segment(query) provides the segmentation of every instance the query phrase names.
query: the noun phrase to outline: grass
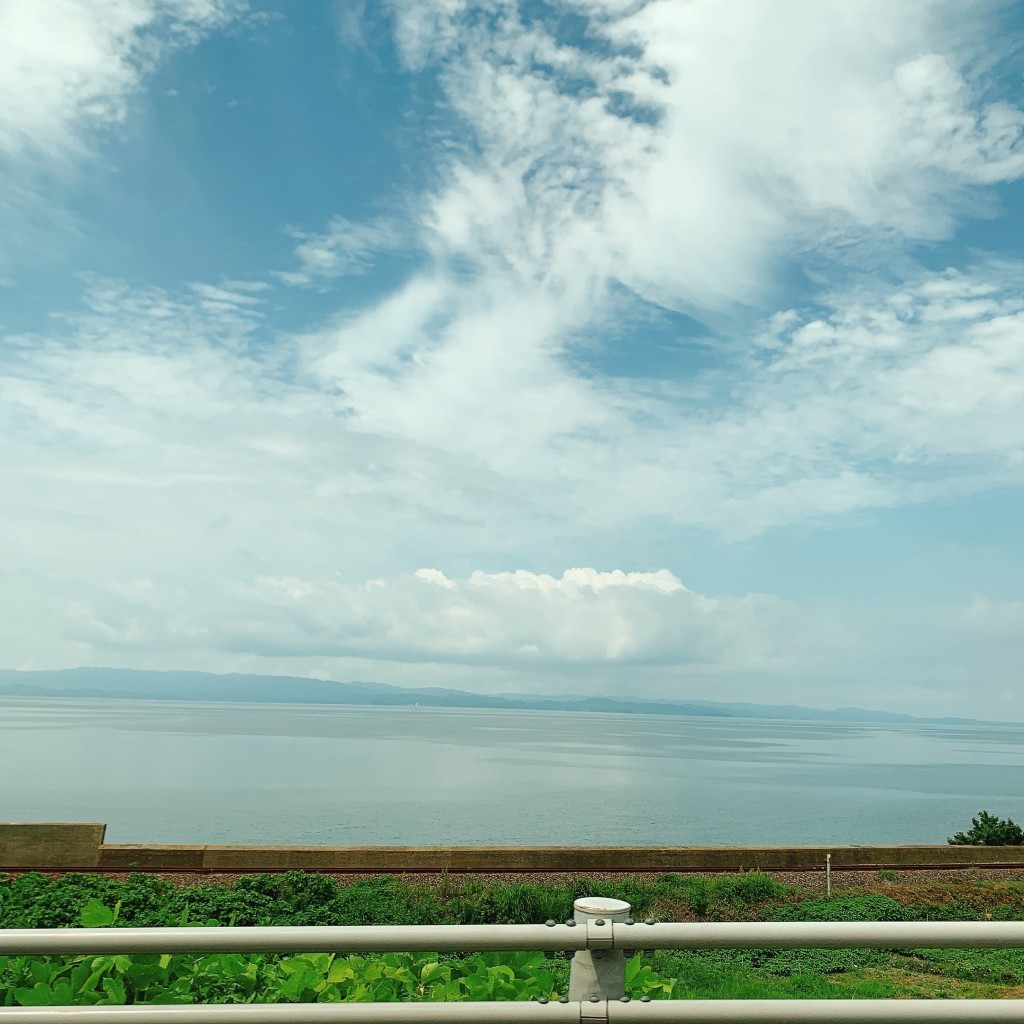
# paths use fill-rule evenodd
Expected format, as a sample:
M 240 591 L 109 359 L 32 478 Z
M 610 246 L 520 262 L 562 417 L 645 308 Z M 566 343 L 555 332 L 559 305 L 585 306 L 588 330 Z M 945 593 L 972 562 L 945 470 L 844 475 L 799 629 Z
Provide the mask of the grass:
M 718 951 L 711 953 L 666 951 L 655 955 L 651 964 L 657 974 L 678 979 L 681 997 L 699 999 L 962 998 L 1024 998 L 1024 959 L 1017 951 L 997 950 L 925 950 L 898 952 L 860 950 L 856 951 L 785 951 L 771 963 L 756 964 L 756 951 Z
M 947 883 L 903 882 L 887 873 L 867 877 L 827 898 L 756 873 L 710 877 L 672 874 L 607 882 L 581 877 L 546 885 L 447 876 L 432 882 L 381 877 L 342 886 L 325 876 L 290 873 L 244 877 L 231 886 L 209 884 L 178 887 L 153 876 L 137 875 L 122 883 L 98 876 L 69 875 L 59 879 L 34 874 L 0 881 L 0 927 L 56 927 L 80 923 L 83 908 L 99 903 L 118 908 L 117 925 L 226 924 L 308 924 L 521 923 L 566 919 L 578 895 L 605 895 L 629 901 L 637 917 L 653 916 L 662 920 L 861 920 L 1024 920 L 1024 882 L 971 879 Z M 659 979 L 677 982 L 678 997 L 700 999 L 867 998 L 1024 998 L 1024 955 L 1019 950 L 742 950 L 660 951 L 630 968 L 637 979 L 643 974 L 657 995 Z M 556 985 L 563 987 L 567 966 L 561 959 L 547 962 Z

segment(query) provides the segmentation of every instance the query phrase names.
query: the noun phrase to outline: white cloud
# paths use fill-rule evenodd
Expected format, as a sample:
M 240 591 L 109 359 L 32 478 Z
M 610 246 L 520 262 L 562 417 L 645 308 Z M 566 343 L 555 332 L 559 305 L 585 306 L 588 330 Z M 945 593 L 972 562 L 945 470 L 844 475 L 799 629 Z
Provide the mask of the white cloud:
M 89 144 L 88 132 L 124 121 L 129 99 L 166 48 L 193 42 L 237 14 L 243 6 L 240 0 L 6 0 L 0 12 L 0 154 L 9 157 L 41 157 L 50 161 L 80 154 Z
M 566 550 L 591 551 L 613 537 L 619 565 L 637 566 L 645 524 L 707 528 L 737 539 L 785 524 L 1022 482 L 1024 267 L 978 256 L 975 266 L 934 273 L 914 269 L 910 253 L 985 207 L 985 187 L 1024 172 L 1020 110 L 988 97 L 970 32 L 960 31 L 988 5 L 865 0 L 854 17 L 840 0 L 794 0 L 785 10 L 755 2 L 576 3 L 595 45 L 576 47 L 500 2 L 476 19 L 463 2 L 395 2 L 396 35 L 410 69 L 436 66 L 453 124 L 437 147 L 436 186 L 409 204 L 413 225 L 340 220 L 301 238 L 286 283 L 324 287 L 335 276 L 368 270 L 378 252 L 416 243 L 426 266 L 386 297 L 289 338 L 273 330 L 263 282 L 194 282 L 179 290 L 137 289 L 93 281 L 84 311 L 54 315 L 47 331 L 7 340 L 0 362 L 1 528 L 11 551 L 2 592 L 11 633 L 3 657 L 8 664 L 110 662 L 270 669 L 512 688 L 534 677 L 545 685 L 712 697 L 719 682 L 731 696 L 830 703 L 852 679 L 877 679 L 875 704 L 926 699 L 940 708 L 977 666 L 979 636 L 1001 652 L 993 679 L 1011 680 L 1019 608 L 1007 605 L 849 616 L 765 596 L 696 595 L 671 572 L 565 570 Z M 227 15 L 220 5 L 109 0 L 111 19 L 95 23 L 68 0 L 70 42 L 44 61 L 38 97 L 20 71 L 0 71 L 0 152 L 20 161 L 69 161 L 123 117 L 170 24 L 190 39 Z M 714 327 L 712 370 L 659 380 L 614 377 L 587 365 L 591 352 L 641 300 L 700 316 Z M 825 282 L 808 309 L 772 297 L 795 263 Z M 867 273 L 881 254 L 900 256 L 889 281 Z M 21 39 L 33 39 L 34 9 L 17 3 Z M 915 660 L 889 666 L 890 650 L 910 651 Z
M 611 48 L 574 48 L 500 4 L 495 19 L 461 22 L 462 4 L 397 5 L 398 30 L 422 37 L 417 53 L 445 54 L 441 83 L 475 143 L 447 159 L 447 184 L 425 198 L 419 232 L 435 263 L 368 310 L 350 311 L 257 362 L 244 355 L 260 291 L 196 283 L 197 307 L 154 293 L 92 297 L 93 315 L 25 359 L 25 375 L 39 379 L 34 400 L 55 415 L 66 392 L 64 421 L 95 426 L 102 403 L 83 387 L 99 375 L 131 382 L 154 400 L 108 416 L 142 439 L 169 392 L 194 383 L 196 355 L 227 330 L 234 340 L 217 357 L 221 382 L 198 399 L 228 410 L 216 387 L 231 387 L 270 403 L 299 394 L 345 452 L 371 439 L 387 457 L 362 484 L 330 472 L 337 455 L 323 448 L 326 465 L 307 468 L 325 494 L 389 486 L 381 499 L 479 523 L 480 494 L 529 510 L 514 532 L 521 550 L 547 528 L 616 529 L 645 513 L 742 537 L 790 520 L 916 500 L 946 486 L 956 489 L 1015 478 L 1020 420 L 1016 268 L 985 265 L 970 274 L 910 277 L 907 286 L 836 293 L 819 312 L 780 314 L 769 328 L 725 338 L 716 379 L 642 383 L 582 375 L 569 359 L 617 312 L 607 288 L 618 279 L 673 306 L 704 308 L 726 298 L 751 298 L 772 265 L 821 234 L 833 241 L 865 230 L 914 236 L 949 218 L 966 186 L 1020 173 L 1018 117 L 1007 106 L 976 101 L 947 5 L 885 5 L 886 17 L 848 19 L 841 3 L 801 4 L 783 24 L 761 4 L 738 4 L 727 17 L 716 4 L 578 5 Z M 337 217 L 323 234 L 303 238 L 294 280 L 311 283 L 364 266 L 376 249 L 397 243 L 390 221 L 358 225 Z M 225 15 L 222 4 L 163 6 L 127 1 L 116 9 L 134 26 L 172 18 L 198 32 Z M 96 53 L 119 53 L 127 96 L 136 31 L 110 29 Z M 989 289 L 986 300 L 967 294 L 944 301 L 935 288 Z M 295 355 L 300 377 L 289 389 L 280 384 Z M 399 471 L 411 458 L 426 467 L 410 481 Z M 112 356 L 106 335 L 134 340 Z M 271 404 L 258 415 L 290 427 Z M 302 450 L 277 437 L 267 450 Z M 657 116 L 630 115 L 626 99 Z M 975 414 L 966 428 L 953 421 L 967 410 Z
M 577 383 L 604 417 L 588 434 L 570 405 L 561 407 L 553 436 L 526 394 L 507 404 L 500 392 L 491 396 L 494 417 L 525 430 L 516 453 L 491 457 L 493 441 L 458 438 L 427 420 L 417 440 L 414 419 L 396 424 L 352 414 L 352 396 L 289 375 L 290 351 L 255 344 L 264 327 L 264 289 L 248 282 L 197 283 L 179 295 L 94 282 L 85 312 L 60 319 L 50 335 L 9 339 L 0 377 L 2 528 L 7 552 L 0 589 L 6 665 L 108 664 L 281 672 L 476 689 L 635 693 L 652 696 L 846 703 L 852 686 L 860 703 L 910 710 L 1020 717 L 999 697 L 1021 656 L 1019 607 L 980 598 L 966 608 L 845 609 L 803 605 L 771 595 L 709 595 L 692 592 L 673 571 L 501 570 L 527 553 L 534 564 L 558 566 L 566 534 L 585 544 L 611 530 L 626 566 L 645 516 L 742 532 L 795 518 L 902 501 L 956 484 L 947 462 L 1003 478 L 1018 471 L 1008 453 L 1021 437 L 1020 304 L 992 266 L 987 273 L 933 275 L 890 291 L 836 296 L 831 309 L 779 315 L 758 339 L 761 366 L 729 408 L 697 414 L 663 397 L 629 393 L 605 404 Z M 391 379 L 394 366 L 373 369 L 369 342 L 361 365 L 368 378 Z M 437 292 L 407 300 L 429 310 Z
M 618 529 L 646 513 L 681 526 L 704 526 L 733 538 L 755 535 L 773 526 L 1020 482 L 1024 473 L 1024 296 L 1015 285 L 1024 267 L 991 263 L 967 273 L 920 274 L 898 286 L 872 283 L 824 298 L 813 312 L 780 311 L 707 378 L 658 384 L 575 376 L 558 357 L 558 339 L 566 329 L 565 307 L 523 294 L 499 307 L 491 296 L 468 289 L 458 294 L 442 280 L 417 280 L 364 315 L 301 341 L 311 385 L 337 387 L 354 428 L 452 453 L 496 475 L 500 485 L 575 530 Z M 443 318 L 446 300 L 457 296 L 456 314 Z M 721 400 L 722 381 L 729 387 L 728 401 Z
M 984 84 L 967 78 L 973 57 L 971 17 L 980 20 L 988 4 L 892 3 L 875 0 L 859 7 L 855 18 L 840 0 L 800 0 L 780 10 L 764 3 L 657 2 L 635 5 L 567 4 L 588 17 L 591 37 L 608 42 L 612 50 L 556 42 L 548 24 L 523 21 L 512 4 L 494 4 L 482 18 L 475 4 L 397 2 L 399 39 L 411 64 L 438 59 L 449 102 L 474 141 L 447 160 L 446 185 L 436 192 L 428 215 L 437 254 L 459 256 L 534 284 L 589 294 L 614 279 L 663 304 L 696 311 L 761 297 L 780 261 L 826 242 L 833 246 L 870 235 L 911 239 L 942 237 L 950 231 L 972 185 L 1015 179 L 1024 173 L 1021 111 L 1006 103 L 981 100 Z
M 371 269 L 377 256 L 404 248 L 407 244 L 404 234 L 396 221 L 382 218 L 371 222 L 354 222 L 336 215 L 321 234 L 292 230 L 291 234 L 299 241 L 294 250 L 301 266 L 295 271 L 278 272 L 274 275 L 286 284 L 296 286 L 320 285 L 337 277 L 365 273 Z
M 31 250 L 44 224 L 58 221 L 66 231 L 68 214 L 61 213 L 53 185 L 66 180 L 81 160 L 94 152 L 100 139 L 127 120 L 132 97 L 159 61 L 178 46 L 190 45 L 238 15 L 245 8 L 245 0 L 5 0 L 0 7 L 0 172 L 5 178 L 0 204 L 0 228 L 7 242 L 0 250 L 0 260 L 12 258 L 17 250 Z
M 38 582 L 28 587 L 27 599 L 5 610 L 6 621 L 29 629 L 15 641 L 31 652 L 13 662 L 23 667 L 53 667 L 80 663 L 280 673 L 342 679 L 367 678 L 408 685 L 450 685 L 483 692 L 576 693 L 655 698 L 800 702 L 814 706 L 861 705 L 920 714 L 1019 717 L 1022 703 L 1005 689 L 1024 652 L 1021 605 L 977 598 L 967 606 L 850 609 L 818 604 L 813 608 L 767 594 L 712 598 L 694 593 L 669 571 L 624 573 L 579 568 L 556 577 L 524 570 L 502 573 L 474 572 L 461 580 L 431 569 L 355 584 L 331 579 L 254 575 L 245 582 L 209 579 L 201 589 L 137 577 L 90 583 L 88 591 L 67 596 L 62 605 L 38 600 Z M 61 641 L 41 656 L 31 616 L 44 608 L 61 632 Z
M 764 3 L 656 2 L 643 5 L 595 3 L 566 5 L 587 16 L 592 46 L 558 42 L 549 23 L 524 20 L 512 4 L 435 3 L 396 3 L 397 36 L 411 68 L 435 62 L 449 103 L 472 141 L 442 151 L 443 184 L 424 197 L 419 232 L 433 265 L 377 304 L 298 341 L 308 382 L 342 392 L 353 426 L 452 452 L 519 484 L 519 493 L 547 505 L 556 479 L 560 517 L 588 527 L 613 528 L 639 511 L 747 537 L 779 523 L 901 503 L 1017 479 L 1019 269 L 983 261 L 977 269 L 934 276 L 917 271 L 900 249 L 949 234 L 960 218 L 985 207 L 984 185 L 1024 174 L 1021 110 L 987 97 L 978 43 L 989 5 L 869 3 L 854 19 L 839 1 L 788 4 L 785 18 Z M 650 383 L 581 374 L 578 362 L 621 312 L 614 288 L 624 285 L 645 299 L 706 318 L 720 327 L 715 374 Z M 781 313 L 772 327 L 751 330 L 723 314 L 737 302 L 757 304 L 769 319 L 774 277 L 801 260 L 827 281 L 851 259 L 872 267 L 885 257 L 906 276 L 906 287 L 877 281 L 820 296 L 824 311 Z M 929 288 L 991 288 L 994 303 L 982 327 L 978 305 L 944 305 Z M 804 360 L 817 331 L 836 339 L 823 357 Z M 966 372 L 975 391 L 956 395 L 947 383 Z M 968 407 L 979 413 L 965 432 L 950 420 Z
M 604 572 L 583 568 L 566 570 L 560 578 L 526 571 L 487 573 L 479 570 L 460 581 L 431 568 L 370 585 L 260 575 L 242 587 L 218 587 L 218 621 L 212 628 L 195 615 L 180 623 L 180 605 L 167 617 L 162 593 L 139 586 L 107 593 L 107 619 L 96 619 L 91 633 L 98 645 L 110 651 L 151 650 L 165 642 L 172 628 L 177 639 L 202 635 L 209 646 L 256 652 L 264 656 L 370 658 L 388 662 L 440 662 L 452 665 L 505 666 L 524 672 L 601 665 L 685 665 L 706 675 L 762 667 L 781 655 L 778 626 L 801 615 L 795 605 L 767 596 L 717 600 L 691 593 L 671 572 Z M 796 667 L 806 647 L 790 634 L 788 662 Z
M 232 578 L 260 566 L 263 574 L 306 579 L 328 564 L 347 579 L 391 574 L 434 552 L 439 560 L 532 557 L 556 565 L 568 535 L 585 545 L 614 534 L 626 560 L 642 540 L 631 537 L 651 517 L 676 529 L 699 525 L 739 538 L 777 525 L 1019 482 L 1024 471 L 1023 300 L 1008 285 L 1020 268 L 992 266 L 970 274 L 932 274 L 888 291 L 855 291 L 810 314 L 783 312 L 758 336 L 753 356 L 734 369 L 732 402 L 694 406 L 665 385 L 658 392 L 567 377 L 550 355 L 516 356 L 514 323 L 501 334 L 478 337 L 462 319 L 464 361 L 446 347 L 433 354 L 426 325 L 422 344 L 406 348 L 409 322 L 429 324 L 446 289 L 417 280 L 391 302 L 321 338 L 321 354 L 295 380 L 290 346 L 256 344 L 265 328 L 261 290 L 243 282 L 197 283 L 180 295 L 95 282 L 84 313 L 64 317 L 50 335 L 9 338 L 0 372 L 4 492 L 18 500 L 3 529 L 26 572 L 44 545 L 83 579 L 130 574 Z M 490 358 L 506 358 L 502 380 L 492 379 Z M 301 338 L 306 358 L 316 346 Z
M 806 516 L 815 517 L 863 508 L 891 506 L 1022 482 L 1024 471 L 1024 294 L 1015 286 L 1024 267 L 993 264 L 965 274 L 955 270 L 920 276 L 897 287 L 871 286 L 828 297 L 814 313 L 785 312 L 776 316 L 758 340 L 762 349 L 737 370 L 732 403 L 723 409 L 669 416 L 657 448 L 664 489 L 660 496 L 647 495 L 653 505 L 697 520 L 700 502 L 712 513 L 703 521 L 737 537 Z M 686 482 L 703 484 L 696 493 Z

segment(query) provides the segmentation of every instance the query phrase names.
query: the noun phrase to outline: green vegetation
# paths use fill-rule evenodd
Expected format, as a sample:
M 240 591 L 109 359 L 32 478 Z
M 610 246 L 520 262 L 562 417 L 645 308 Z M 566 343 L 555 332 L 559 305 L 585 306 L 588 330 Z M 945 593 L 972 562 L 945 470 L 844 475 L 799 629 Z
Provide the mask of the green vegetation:
M 121 883 L 101 876 L 28 874 L 0 882 L 0 927 L 219 925 L 317 925 L 532 922 L 569 917 L 574 897 L 600 894 L 629 900 L 637 915 L 679 920 L 1024 920 L 1024 882 L 978 882 L 902 885 L 890 878 L 879 893 L 879 878 L 827 898 L 781 884 L 758 872 L 712 878 L 666 874 L 653 881 L 630 879 L 610 883 L 580 878 L 553 885 L 515 884 L 474 879 L 428 883 L 381 877 L 341 886 L 326 876 L 292 872 L 242 877 L 233 885 L 176 885 L 150 875 L 136 875 Z M 358 956 L 233 954 L 46 957 L 0 957 L 0 1005 L 232 1002 L 501 999 L 555 998 L 567 990 L 568 960 L 536 953 L 503 952 L 469 956 L 407 953 Z M 1016 950 L 709 950 L 656 952 L 651 959 L 638 954 L 628 963 L 627 992 L 657 998 L 775 998 L 1024 997 L 1024 956 Z
M 0 885 L 0 928 L 41 928 L 79 925 L 83 908 L 91 899 L 109 907 L 119 906 L 116 925 L 139 927 L 173 926 L 187 922 L 245 926 L 262 925 L 354 925 L 535 923 L 550 919 L 563 920 L 572 915 L 573 900 L 581 896 L 611 896 L 629 901 L 639 917 L 653 912 L 658 901 L 681 890 L 674 881 L 647 883 L 628 880 L 612 883 L 581 878 L 554 885 L 494 883 L 474 879 L 436 884 L 409 882 L 392 877 L 370 877 L 342 887 L 329 876 L 295 871 L 243 877 L 230 887 L 220 884 L 177 886 L 154 875 L 134 874 L 126 881 L 115 881 L 99 875 L 76 874 L 53 878 L 37 873 L 25 874 Z M 736 895 L 763 885 L 754 874 L 720 879 L 711 885 L 712 899 L 732 903 Z M 707 884 L 701 879 L 692 879 L 700 888 Z
M 1004 820 L 982 809 L 977 817 L 972 818 L 972 828 L 964 832 L 959 832 L 948 838 L 947 843 L 953 845 L 1009 846 L 1024 845 L 1024 830 L 1010 818 Z
M 0 957 L 0 976 L 5 994 L 0 1000 L 3 1005 L 109 1005 L 131 1003 L 166 1003 L 400 1001 L 505 1000 L 552 997 L 561 983 L 541 953 L 481 953 L 470 957 L 445 958 L 429 954 L 395 953 L 369 956 L 308 953 L 284 957 L 240 954 L 49 957 Z

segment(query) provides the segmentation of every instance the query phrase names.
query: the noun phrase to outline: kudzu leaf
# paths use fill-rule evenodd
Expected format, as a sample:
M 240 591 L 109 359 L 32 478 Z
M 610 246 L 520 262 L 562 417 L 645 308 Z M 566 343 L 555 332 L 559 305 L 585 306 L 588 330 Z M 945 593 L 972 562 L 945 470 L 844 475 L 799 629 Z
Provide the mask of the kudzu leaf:
M 451 976 L 451 968 L 434 961 L 435 962 L 429 962 L 423 966 L 420 972 L 420 982 L 425 985 L 429 985 L 439 980 L 448 980 Z
M 21 1006 L 47 1006 L 55 1004 L 54 993 L 48 984 L 38 982 L 30 988 L 14 988 L 14 1000 Z
M 299 1001 L 304 993 L 312 994 L 320 978 L 312 971 L 307 968 L 304 973 L 293 973 L 282 981 L 279 990 L 281 997 L 291 1001 Z
M 167 971 L 158 965 L 140 964 L 133 964 L 125 972 L 125 977 L 132 986 L 138 991 L 145 990 L 158 983 L 167 979 Z
M 40 960 L 36 960 L 28 963 L 28 979 L 35 985 L 42 983 L 48 983 L 51 979 L 54 973 L 53 969 L 46 961 Z
M 107 977 L 103 979 L 102 987 L 107 998 L 102 1002 L 111 1005 L 123 1005 L 126 1001 L 126 991 L 124 983 L 120 978 Z
M 75 994 L 74 989 L 69 979 L 65 978 L 59 978 L 52 985 L 54 996 L 54 1005 L 69 1005 L 73 1003 Z
M 346 961 L 337 961 L 331 966 L 327 976 L 328 983 L 337 984 L 354 979 L 356 975 L 352 967 Z
M 333 954 L 325 953 L 306 953 L 298 955 L 295 959 L 305 961 L 312 969 L 321 974 L 326 974 L 330 967 L 334 958 Z
M 114 923 L 116 916 L 115 912 L 103 904 L 101 900 L 93 898 L 84 903 L 79 915 L 79 922 L 82 927 L 90 928 L 97 927 L 108 927 Z

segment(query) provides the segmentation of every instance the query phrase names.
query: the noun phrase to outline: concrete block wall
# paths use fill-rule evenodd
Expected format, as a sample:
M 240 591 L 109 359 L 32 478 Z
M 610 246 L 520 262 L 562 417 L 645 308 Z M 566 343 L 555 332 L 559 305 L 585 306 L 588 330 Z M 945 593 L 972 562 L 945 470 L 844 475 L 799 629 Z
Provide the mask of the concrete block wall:
M 510 871 L 629 872 L 777 870 L 823 869 L 828 854 L 833 867 L 907 867 L 1000 863 L 1024 866 L 1024 847 L 954 847 L 946 845 L 884 846 L 835 845 L 775 847 L 559 846 L 304 846 L 104 844 L 105 825 L 94 823 L 0 823 L 0 869 L 94 868 L 103 871 L 158 870 L 196 873 L 300 869 L 311 871 L 439 872 L 444 871 L 505 872 Z
M 292 869 L 342 871 L 420 872 L 465 871 L 482 872 L 569 871 L 582 873 L 606 871 L 653 872 L 696 870 L 731 872 L 743 870 L 803 870 L 824 868 L 828 853 L 834 869 L 867 865 L 885 867 L 1004 862 L 1024 865 L 1024 847 L 997 848 L 934 846 L 692 847 L 626 847 L 424 846 L 414 847 L 193 846 L 104 845 L 99 864 L 108 871 L 136 868 L 173 868 L 183 871 L 258 871 Z
M 0 868 L 11 868 L 46 865 L 52 867 L 98 867 L 106 826 L 101 823 L 0 823 Z

